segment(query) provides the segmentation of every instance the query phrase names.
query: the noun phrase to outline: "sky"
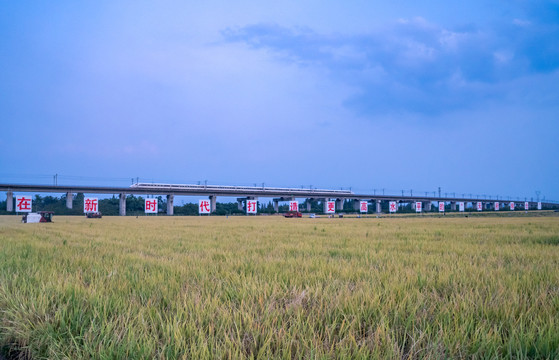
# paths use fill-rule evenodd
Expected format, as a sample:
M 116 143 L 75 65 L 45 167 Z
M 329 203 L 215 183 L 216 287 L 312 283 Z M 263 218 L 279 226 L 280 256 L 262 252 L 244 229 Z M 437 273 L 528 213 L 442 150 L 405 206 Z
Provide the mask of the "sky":
M 200 183 L 231 185 L 261 185 L 281 187 L 350 188 L 357 193 L 408 193 L 441 192 L 537 198 L 559 200 L 559 1 L 321 1 L 82 1 L 61 1 L 53 2 L 30 1 L 4 2 L 0 5 L 0 183 L 52 183 L 56 173 L 58 184 L 129 185 L 134 177 L 146 182 Z

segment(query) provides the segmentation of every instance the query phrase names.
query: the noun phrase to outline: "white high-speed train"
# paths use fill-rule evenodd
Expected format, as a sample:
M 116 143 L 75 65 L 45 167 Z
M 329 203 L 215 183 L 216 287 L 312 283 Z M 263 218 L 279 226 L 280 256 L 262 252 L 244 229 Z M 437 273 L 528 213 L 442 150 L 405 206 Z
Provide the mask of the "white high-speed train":
M 318 189 L 290 188 L 262 187 L 233 186 L 219 185 L 205 185 L 183 184 L 145 183 L 137 183 L 130 186 L 132 188 L 142 189 L 173 190 L 205 190 L 203 191 L 211 190 L 233 192 L 239 192 L 237 193 L 260 191 L 274 192 L 305 193 L 313 192 L 314 193 L 332 193 L 348 195 L 353 194 L 351 190 L 340 190 Z

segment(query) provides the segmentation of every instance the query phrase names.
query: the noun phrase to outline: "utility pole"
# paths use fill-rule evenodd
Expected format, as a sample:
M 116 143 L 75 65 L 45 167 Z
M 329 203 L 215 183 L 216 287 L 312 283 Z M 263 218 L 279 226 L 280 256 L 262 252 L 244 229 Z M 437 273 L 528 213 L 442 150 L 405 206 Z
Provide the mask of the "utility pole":
M 438 193 L 440 199 L 441 196 L 441 187 L 438 187 Z

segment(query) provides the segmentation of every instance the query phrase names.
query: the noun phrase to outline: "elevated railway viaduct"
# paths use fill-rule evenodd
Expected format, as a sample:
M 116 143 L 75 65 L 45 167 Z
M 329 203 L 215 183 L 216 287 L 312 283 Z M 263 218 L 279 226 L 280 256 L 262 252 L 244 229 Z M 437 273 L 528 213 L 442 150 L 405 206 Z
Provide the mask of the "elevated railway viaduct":
M 246 200 L 256 200 L 260 198 L 272 198 L 276 212 L 280 201 L 287 201 L 299 198 L 307 199 L 307 210 L 310 211 L 310 201 L 317 201 L 336 200 L 336 210 L 343 210 L 343 205 L 346 200 L 354 200 L 354 209 L 359 210 L 359 201 L 366 201 L 374 205 L 377 213 L 381 212 L 383 202 L 393 201 L 399 204 L 421 202 L 424 211 L 430 211 L 432 202 L 441 202 L 450 203 L 452 211 L 456 211 L 458 202 L 475 203 L 482 202 L 484 210 L 492 209 L 496 202 L 505 204 L 514 203 L 518 204 L 527 202 L 530 210 L 538 208 L 538 202 L 517 199 L 515 200 L 501 198 L 481 197 L 458 197 L 387 195 L 356 194 L 348 190 L 311 189 L 297 188 L 253 187 L 209 185 L 154 184 L 140 183 L 125 187 L 117 187 L 53 185 L 9 184 L 0 184 L 0 191 L 5 191 L 7 195 L 6 211 L 10 212 L 14 211 L 13 204 L 14 193 L 66 193 L 66 207 L 73 208 L 73 193 L 96 194 L 117 194 L 119 198 L 119 215 L 126 216 L 126 196 L 130 194 L 137 195 L 149 195 L 166 196 L 167 202 L 167 215 L 173 215 L 174 196 L 207 196 L 210 200 L 211 212 L 215 212 L 217 197 L 236 197 L 241 210 Z M 555 202 L 542 202 L 541 207 L 546 208 L 558 208 L 559 204 Z

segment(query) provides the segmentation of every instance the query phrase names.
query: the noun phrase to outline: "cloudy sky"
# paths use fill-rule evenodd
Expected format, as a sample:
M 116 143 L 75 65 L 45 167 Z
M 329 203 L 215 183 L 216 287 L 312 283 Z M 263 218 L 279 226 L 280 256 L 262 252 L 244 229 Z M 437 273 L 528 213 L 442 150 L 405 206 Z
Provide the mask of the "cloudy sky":
M 53 174 L 59 174 L 59 183 L 130 185 L 132 176 L 144 181 L 252 185 L 347 188 L 366 194 L 382 188 L 391 193 L 432 191 L 440 187 L 446 192 L 535 197 L 537 189 L 548 199 L 559 199 L 559 1 L 389 1 L 201 1 L 111 1 L 3 2 L 0 6 L 0 99 L 0 182 L 52 183 Z

